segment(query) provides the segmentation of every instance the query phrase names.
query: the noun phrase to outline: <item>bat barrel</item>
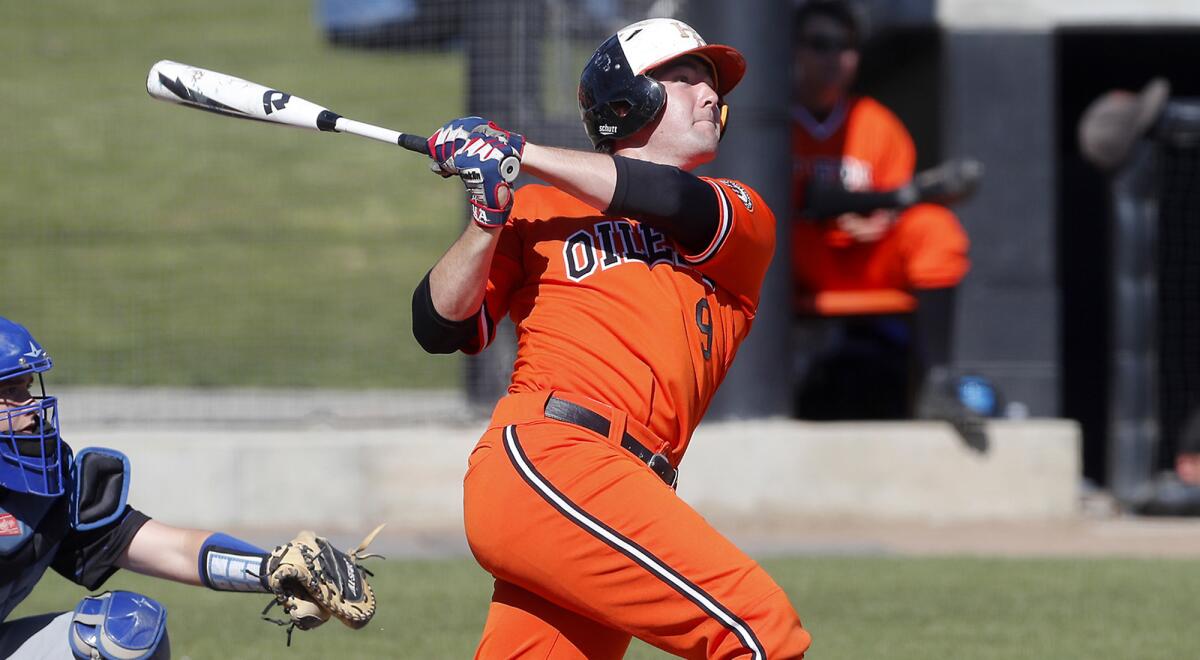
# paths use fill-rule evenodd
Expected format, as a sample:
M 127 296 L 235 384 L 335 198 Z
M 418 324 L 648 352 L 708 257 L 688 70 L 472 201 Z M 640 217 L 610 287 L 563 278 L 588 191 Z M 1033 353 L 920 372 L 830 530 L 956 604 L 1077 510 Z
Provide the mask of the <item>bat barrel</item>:
M 326 108 L 286 92 L 222 73 L 163 59 L 152 66 L 147 79 L 147 92 L 155 98 L 237 118 L 274 123 L 312 130 L 327 130 L 319 125 L 319 118 L 328 112 Z
M 268 122 L 327 132 L 343 132 L 400 146 L 408 150 L 423 154 L 427 153 L 426 138 L 407 134 L 343 117 L 335 112 L 297 96 L 229 75 L 163 59 L 152 66 L 147 78 L 147 92 L 155 98 L 237 118 Z

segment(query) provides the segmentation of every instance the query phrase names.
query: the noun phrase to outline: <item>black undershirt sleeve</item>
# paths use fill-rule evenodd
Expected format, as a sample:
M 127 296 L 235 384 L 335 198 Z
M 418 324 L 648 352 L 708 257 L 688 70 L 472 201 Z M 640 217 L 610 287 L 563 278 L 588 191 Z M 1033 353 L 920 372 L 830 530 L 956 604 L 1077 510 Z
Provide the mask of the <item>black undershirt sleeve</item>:
M 54 570 L 68 579 L 90 590 L 97 590 L 119 567 L 115 564 L 128 547 L 137 533 L 151 518 L 127 505 L 124 514 L 114 523 L 85 532 L 71 531 L 63 540 L 52 563 Z
M 675 167 L 613 155 L 616 171 L 616 185 L 612 200 L 604 214 L 635 219 L 663 232 L 672 239 L 688 254 L 696 254 L 708 247 L 716 235 L 719 223 L 719 203 L 713 188 L 698 177 Z
M 867 215 L 881 209 L 902 209 L 912 205 L 918 201 L 918 192 L 914 186 L 908 185 L 894 190 L 880 191 L 850 191 L 839 184 L 820 184 L 815 182 L 809 185 L 804 198 L 804 207 L 800 211 L 800 215 L 809 220 L 827 220 L 846 213 Z
M 426 352 L 434 354 L 449 354 L 459 350 L 470 342 L 475 337 L 477 330 L 477 318 L 473 317 L 459 321 L 447 320 L 436 311 L 432 301 L 428 272 L 414 292 L 412 300 L 412 329 L 415 338 Z

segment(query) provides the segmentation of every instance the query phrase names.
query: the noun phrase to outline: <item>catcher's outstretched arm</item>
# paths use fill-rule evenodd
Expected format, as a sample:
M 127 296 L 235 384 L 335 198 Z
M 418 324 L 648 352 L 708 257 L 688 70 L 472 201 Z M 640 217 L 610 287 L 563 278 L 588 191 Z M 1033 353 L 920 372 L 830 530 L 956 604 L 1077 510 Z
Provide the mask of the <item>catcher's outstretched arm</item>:
M 223 591 L 271 593 L 289 619 L 280 623 L 291 628 L 311 629 L 334 617 L 353 628 L 365 627 L 375 613 L 374 594 L 358 561 L 370 555 L 365 550 L 384 525 L 378 526 L 354 549 L 347 553 L 335 548 L 324 538 L 306 531 L 270 552 L 224 533 L 176 527 L 150 520 L 140 528 L 117 562 L 118 566 L 151 576 Z
M 117 562 L 118 566 L 142 574 L 192 585 L 224 590 L 268 592 L 256 576 L 268 554 L 265 550 L 225 534 L 204 530 L 175 527 L 150 519 L 137 533 Z M 232 571 L 230 559 L 239 558 L 238 565 L 253 566 L 255 576 L 240 574 L 224 575 Z M 221 566 L 216 574 L 210 574 L 210 566 Z M 213 556 L 221 550 L 225 551 L 224 557 Z

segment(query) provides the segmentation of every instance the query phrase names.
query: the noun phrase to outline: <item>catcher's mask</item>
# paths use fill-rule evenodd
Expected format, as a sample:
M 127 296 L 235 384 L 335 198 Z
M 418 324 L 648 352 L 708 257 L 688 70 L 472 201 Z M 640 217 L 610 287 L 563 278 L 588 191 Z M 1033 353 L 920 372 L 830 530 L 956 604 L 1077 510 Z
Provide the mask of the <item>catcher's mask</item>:
M 645 74 L 650 71 L 682 56 L 693 55 L 707 62 L 712 68 L 720 101 L 721 131 L 724 135 L 728 108 L 722 99 L 742 80 L 746 67 L 745 60 L 739 51 L 729 46 L 706 43 L 693 28 L 675 19 L 655 18 L 634 23 L 622 29 L 602 43 L 589 60 L 582 73 L 578 93 L 581 116 L 589 137 L 597 151 L 610 151 L 613 141 L 633 135 L 658 117 L 666 104 L 666 91 L 662 84 Z
M 57 398 L 46 396 L 41 374 L 52 367 L 52 361 L 46 352 L 23 326 L 0 316 L 0 385 L 35 373 L 40 395 L 30 395 L 26 401 L 0 403 L 0 488 L 41 496 L 58 496 L 64 492 L 64 478 L 69 470 L 70 451 L 61 441 L 58 428 Z

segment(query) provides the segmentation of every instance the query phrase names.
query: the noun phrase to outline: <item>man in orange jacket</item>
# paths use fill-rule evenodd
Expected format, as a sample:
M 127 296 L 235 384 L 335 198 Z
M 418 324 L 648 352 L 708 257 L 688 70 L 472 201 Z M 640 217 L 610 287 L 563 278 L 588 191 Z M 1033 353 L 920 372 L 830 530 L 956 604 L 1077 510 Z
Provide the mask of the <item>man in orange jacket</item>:
M 899 290 L 911 293 L 916 299 L 914 344 L 919 358 L 934 380 L 947 377 L 950 354 L 953 291 L 969 269 L 967 235 L 952 212 L 938 204 L 918 204 L 902 210 L 881 208 L 869 213 L 842 212 L 822 217 L 811 217 L 813 190 L 833 186 L 856 193 L 899 189 L 913 179 L 916 154 L 912 139 L 900 120 L 876 99 L 849 94 L 859 63 L 860 24 L 852 6 L 844 0 L 810 0 L 797 11 L 793 25 L 795 74 L 792 139 L 794 208 L 798 215 L 792 226 L 792 267 L 795 291 L 802 297 L 825 291 Z

